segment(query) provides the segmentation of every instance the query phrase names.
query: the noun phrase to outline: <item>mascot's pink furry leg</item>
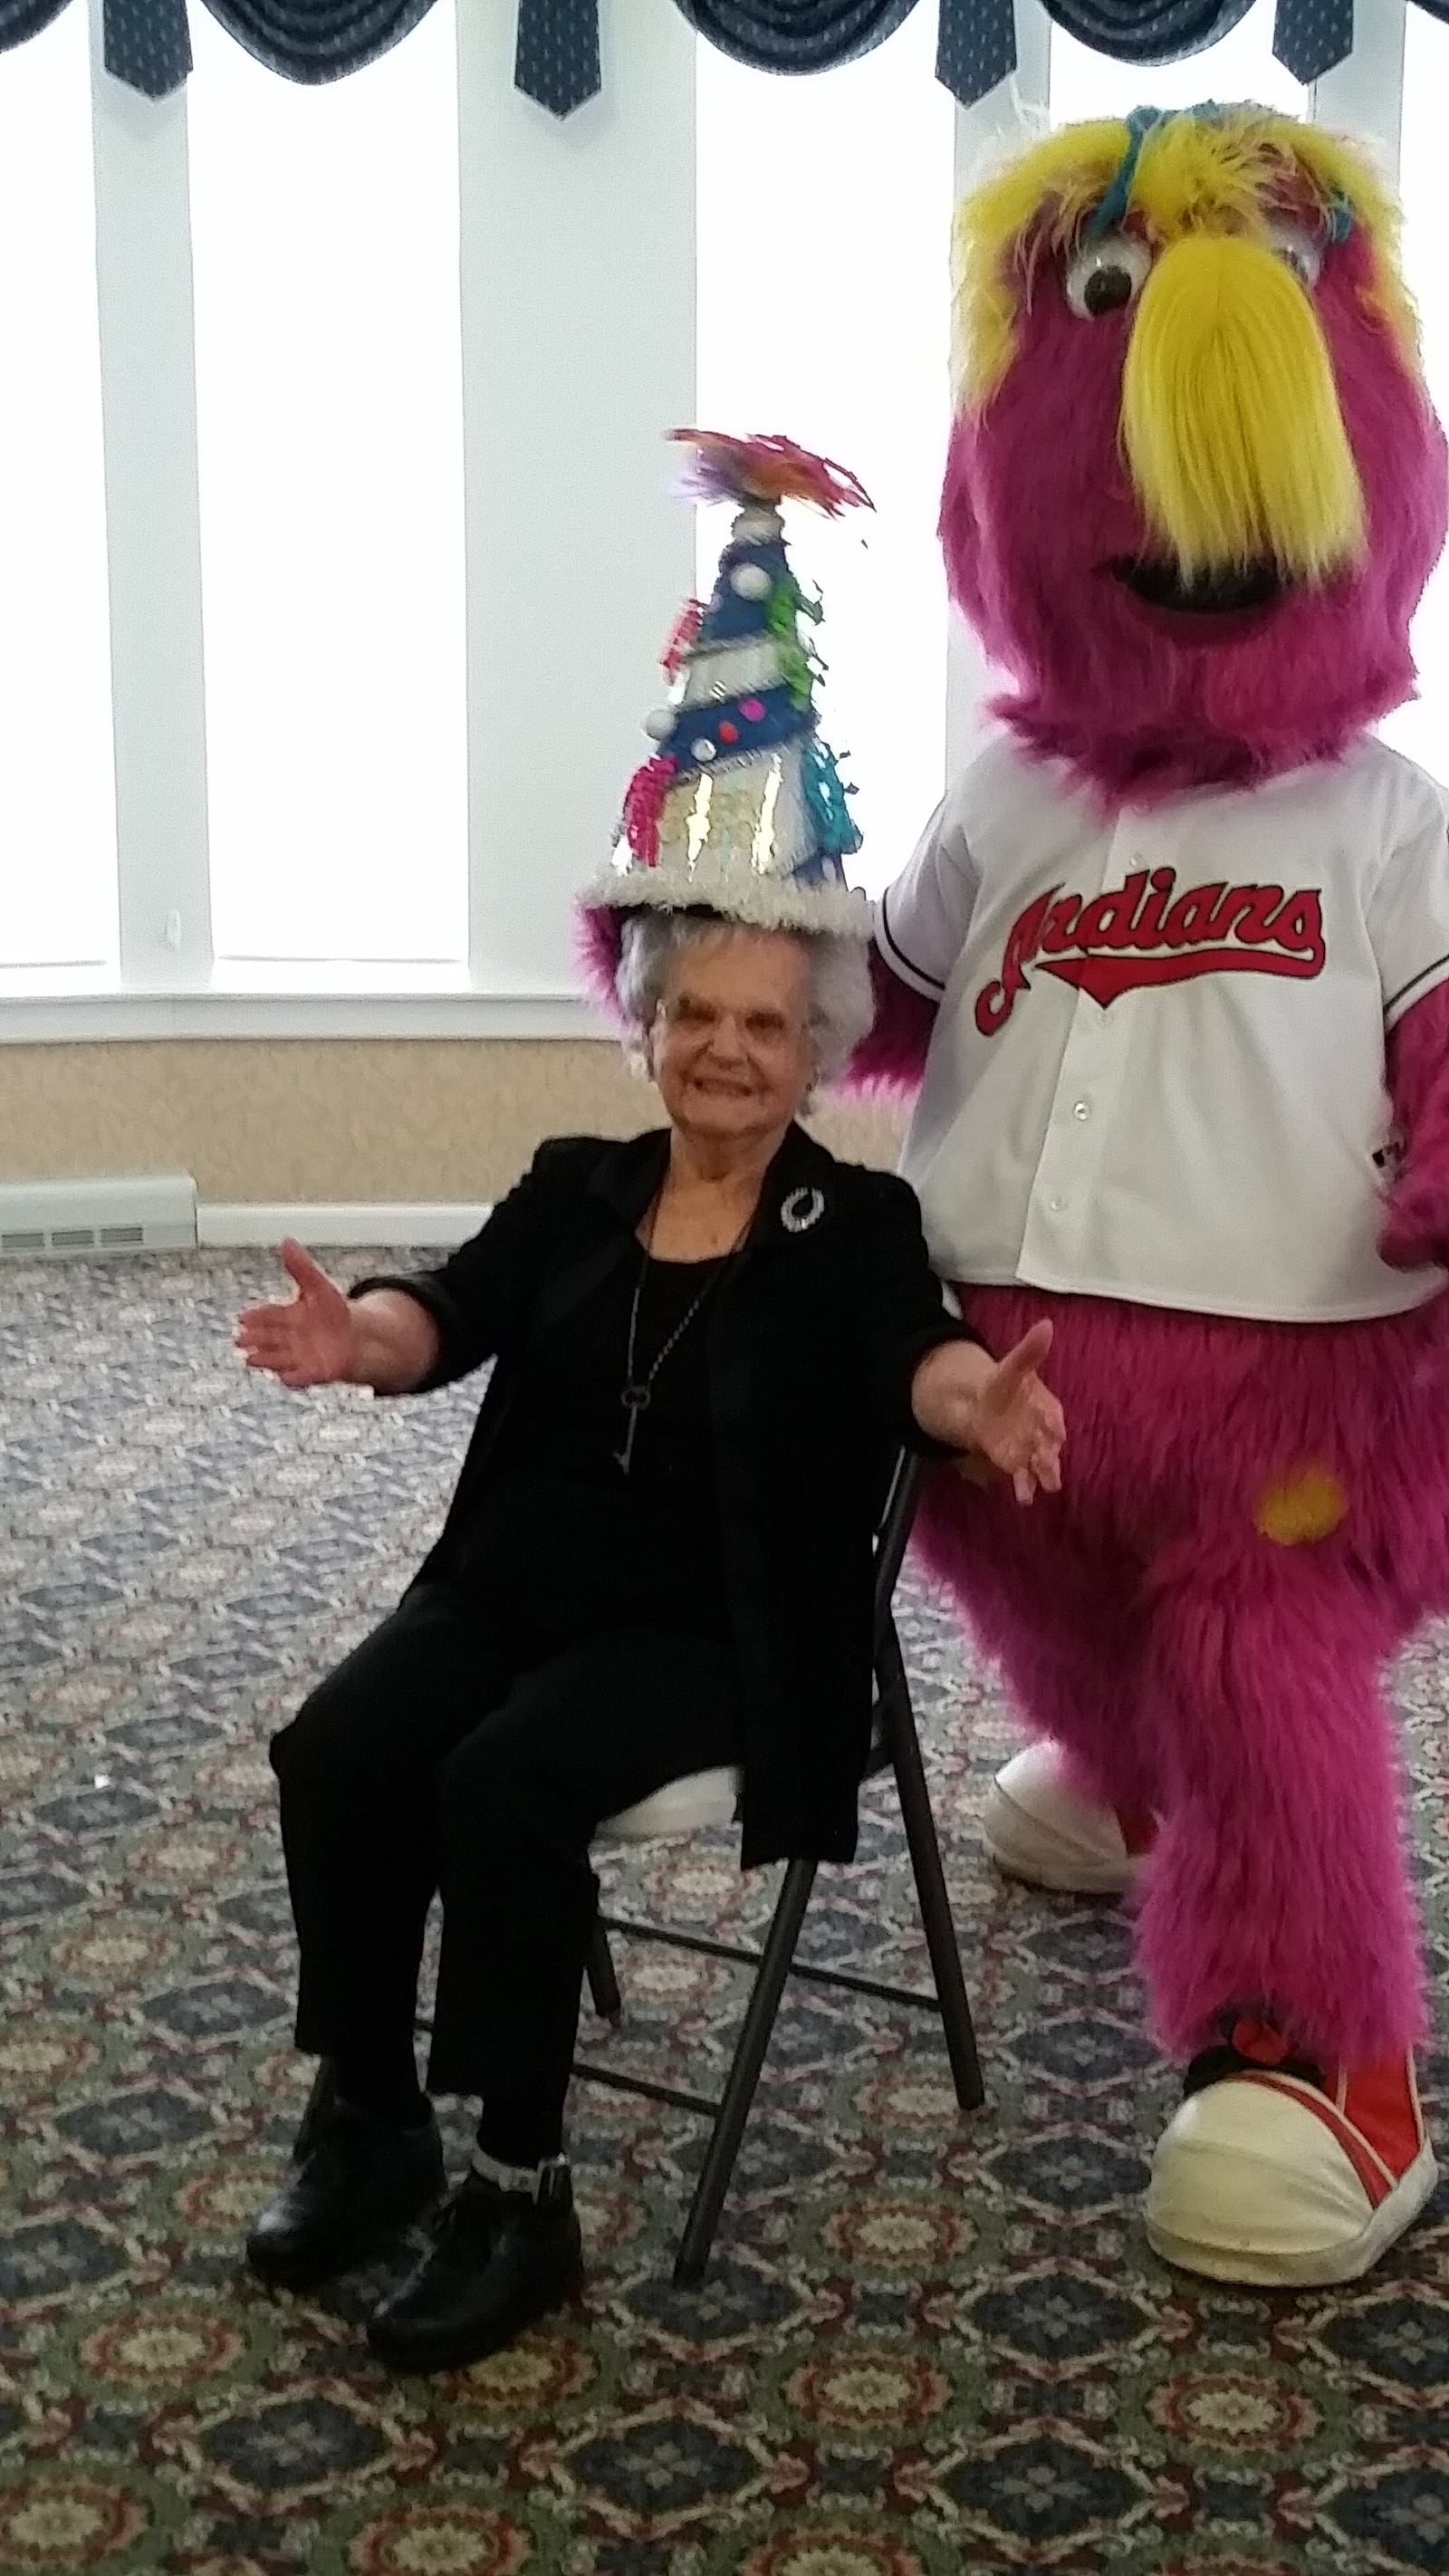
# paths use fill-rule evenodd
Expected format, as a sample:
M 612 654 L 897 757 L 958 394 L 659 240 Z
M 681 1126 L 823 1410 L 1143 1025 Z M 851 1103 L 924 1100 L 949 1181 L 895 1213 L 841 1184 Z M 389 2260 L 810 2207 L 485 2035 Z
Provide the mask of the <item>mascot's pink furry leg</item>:
M 1423 2034 L 1420 1944 L 1402 1853 L 1393 1745 L 1378 1681 L 1393 1638 L 1347 1574 L 1315 1564 L 1313 1551 L 1202 1547 L 1188 1563 L 1176 1549 L 1152 1568 L 1148 1694 L 1161 1750 L 1161 1835 L 1146 1882 L 1137 1935 L 1159 2034 L 1171 2051 L 1187 2055 L 1215 2039 L 1224 2007 L 1258 2003 L 1277 2013 L 1313 2058 L 1353 2065 L 1407 2049 Z
M 1040 1501 L 1026 1516 L 1002 1493 L 956 1498 L 938 1484 L 922 1525 L 927 1554 L 965 1600 L 980 1638 L 999 1658 L 1026 1723 L 1065 1748 L 1082 1795 L 1122 1814 L 1150 1807 L 1162 1820 L 1139 1911 L 1138 1946 L 1159 2039 L 1184 2058 L 1214 2042 L 1227 2009 L 1255 2004 L 1277 2010 L 1302 2046 L 1329 2062 L 1356 2063 L 1411 2046 L 1423 2033 L 1420 1948 L 1400 1844 L 1392 1740 L 1377 1680 L 1391 1643 L 1383 1617 L 1309 1553 L 1212 1542 L 1206 1531 L 1143 1567 L 1075 1535 L 1061 1507 Z
M 962 1600 L 980 1643 L 1000 1662 L 1017 1709 L 1029 1730 L 1064 1745 L 1084 1791 L 1111 1805 L 1147 1803 L 1160 1788 L 1155 1765 L 1141 1735 L 1139 1717 L 1146 1672 L 1146 1627 L 1142 1603 L 1133 1598 L 1134 1569 L 1121 1553 L 1086 1541 L 1060 1505 L 1039 1497 L 1028 1512 L 1015 1505 L 1004 1485 L 985 1493 L 944 1470 L 928 1487 L 918 1525 L 918 1540 L 930 1566 Z
M 1443 1532 L 1449 1507 L 1449 1318 L 1433 1307 L 1370 1325 L 1301 1333 L 1015 1291 L 977 1292 L 967 1304 L 991 1345 L 1005 1348 L 1044 1311 L 1058 1328 L 1050 1369 L 1069 1418 L 1067 1488 L 1027 1510 L 943 1472 L 933 1483 L 920 1523 L 923 1547 L 1003 1666 L 1027 1723 L 1063 1749 L 1076 1789 L 1102 1809 L 1151 1806 L 1159 1837 L 1144 1870 L 1137 1942 L 1159 2036 L 1194 2061 L 1189 2095 L 1159 2145 L 1147 2212 L 1157 2249 L 1199 2271 L 1277 2284 L 1355 2278 L 1410 2220 L 1435 2181 L 1407 2055 L 1423 2024 L 1422 1970 L 1397 1814 L 1394 1744 L 1379 1677 L 1394 1648 L 1444 1597 Z M 1296 1522 L 1277 1501 L 1330 1503 Z
M 1422 2031 L 1422 1975 L 1397 1813 L 1394 1747 L 1378 1679 L 1399 1643 L 1445 1599 L 1443 1534 L 1449 1512 L 1449 1315 L 1436 1305 L 1373 1323 L 1307 1333 L 1014 1290 L 974 1293 L 968 1307 L 991 1346 L 1005 1348 L 1044 1313 L 1058 1334 L 1048 1367 L 1069 1421 L 1065 1492 L 1022 1511 L 1008 1495 L 937 1478 L 921 1520 L 924 1547 L 1003 1664 L 1029 1726 L 1065 1747 L 1082 1789 L 1106 1807 L 1150 1806 L 1161 1825 L 1143 1897 L 1139 1938 L 1159 2035 L 1175 2053 L 1201 2050 L 1230 2007 L 1271 2003 L 1305 2049 L 1349 2065 L 1408 2047 Z M 1273 1498 L 1314 1492 L 1331 1497 L 1322 1525 L 1274 1519 Z

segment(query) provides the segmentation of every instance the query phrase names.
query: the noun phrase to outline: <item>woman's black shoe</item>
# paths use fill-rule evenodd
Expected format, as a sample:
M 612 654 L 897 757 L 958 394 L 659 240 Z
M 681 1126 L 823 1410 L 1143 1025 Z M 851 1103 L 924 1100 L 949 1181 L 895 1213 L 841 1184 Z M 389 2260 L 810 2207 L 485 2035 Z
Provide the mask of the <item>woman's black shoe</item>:
M 406 2129 L 339 2099 L 324 2065 L 294 2145 L 291 2172 L 281 2192 L 261 2213 L 246 2241 L 246 2258 L 251 2270 L 270 2285 L 301 2291 L 356 2265 L 384 2247 L 441 2197 L 446 2181 L 440 2135 L 430 2105 L 425 2121 Z
M 422 2371 L 462 2367 L 500 2349 L 536 2320 L 569 2300 L 582 2284 L 581 2239 L 568 2168 L 561 2162 L 543 2169 L 538 2195 L 503 2188 L 478 2173 L 470 2173 L 439 2214 L 430 2252 L 400 2290 L 380 2304 L 367 2329 L 373 2351 L 394 2369 Z

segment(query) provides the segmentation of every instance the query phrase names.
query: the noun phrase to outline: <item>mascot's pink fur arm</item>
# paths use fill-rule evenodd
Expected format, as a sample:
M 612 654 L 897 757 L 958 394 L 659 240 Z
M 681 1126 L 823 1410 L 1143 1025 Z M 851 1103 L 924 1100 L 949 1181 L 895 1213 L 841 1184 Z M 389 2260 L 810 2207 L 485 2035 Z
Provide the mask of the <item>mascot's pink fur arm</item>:
M 868 953 L 875 1007 L 873 1027 L 852 1056 L 844 1078 L 848 1087 L 910 1096 L 919 1088 L 938 1007 L 896 977 L 873 942 Z
M 617 1019 L 619 1009 L 615 987 L 621 952 L 623 914 L 615 907 L 599 904 L 580 906 L 576 916 L 576 957 L 584 983 L 597 1002 Z
M 1430 1263 L 1449 1267 L 1449 985 L 1442 985 L 1414 1007 L 1399 1025 L 1390 1042 L 1389 1075 L 1396 1120 L 1404 1150 L 1403 1172 L 1391 1192 L 1381 1239 L 1382 1257 L 1394 1268 L 1413 1269 Z

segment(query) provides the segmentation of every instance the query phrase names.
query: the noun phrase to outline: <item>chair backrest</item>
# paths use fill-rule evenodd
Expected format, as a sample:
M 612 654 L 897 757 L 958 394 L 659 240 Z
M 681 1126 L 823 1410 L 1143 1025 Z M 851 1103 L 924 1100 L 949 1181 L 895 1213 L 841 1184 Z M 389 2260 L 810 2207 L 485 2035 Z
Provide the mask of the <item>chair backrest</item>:
M 904 1664 L 893 1618 L 894 1594 L 917 1509 L 927 1463 L 918 1455 L 904 1448 L 897 1459 L 875 1542 L 873 1597 L 873 1657 L 876 1688 L 872 1717 L 871 1740 L 864 1776 L 868 1780 L 887 1768 L 893 1760 L 890 1723 L 912 1725 Z
M 925 1471 L 926 1460 L 912 1451 L 903 1448 L 896 1461 L 875 1542 L 873 1599 L 874 1603 L 873 1635 L 877 1650 L 883 1645 L 890 1630 L 894 1594 L 917 1509 Z

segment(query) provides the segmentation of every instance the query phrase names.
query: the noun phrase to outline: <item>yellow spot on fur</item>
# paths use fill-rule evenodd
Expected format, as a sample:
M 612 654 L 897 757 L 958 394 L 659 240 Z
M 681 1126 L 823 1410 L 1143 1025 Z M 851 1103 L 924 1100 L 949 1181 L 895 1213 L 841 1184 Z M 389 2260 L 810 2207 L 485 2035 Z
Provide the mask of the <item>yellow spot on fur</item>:
M 1259 1496 L 1254 1513 L 1255 1527 L 1273 1544 L 1286 1547 L 1315 1543 L 1331 1536 L 1347 1516 L 1348 1503 L 1340 1482 L 1330 1470 L 1316 1465 L 1268 1485 Z
M 1249 106 L 1207 124 L 1184 114 L 1168 117 L 1144 139 L 1129 202 L 1128 219 L 1159 250 L 1192 234 L 1239 234 L 1263 244 L 1286 210 L 1346 205 L 1373 258 L 1368 306 L 1392 332 L 1405 364 L 1420 371 L 1418 324 L 1399 264 L 1400 210 L 1367 153 L 1354 143 L 1294 119 Z M 956 367 L 960 398 L 968 407 L 982 407 L 1001 381 L 1015 353 L 1017 324 L 1042 259 L 1069 255 L 1124 160 L 1130 136 L 1124 119 L 1067 125 L 1018 154 L 964 200 L 956 218 Z

